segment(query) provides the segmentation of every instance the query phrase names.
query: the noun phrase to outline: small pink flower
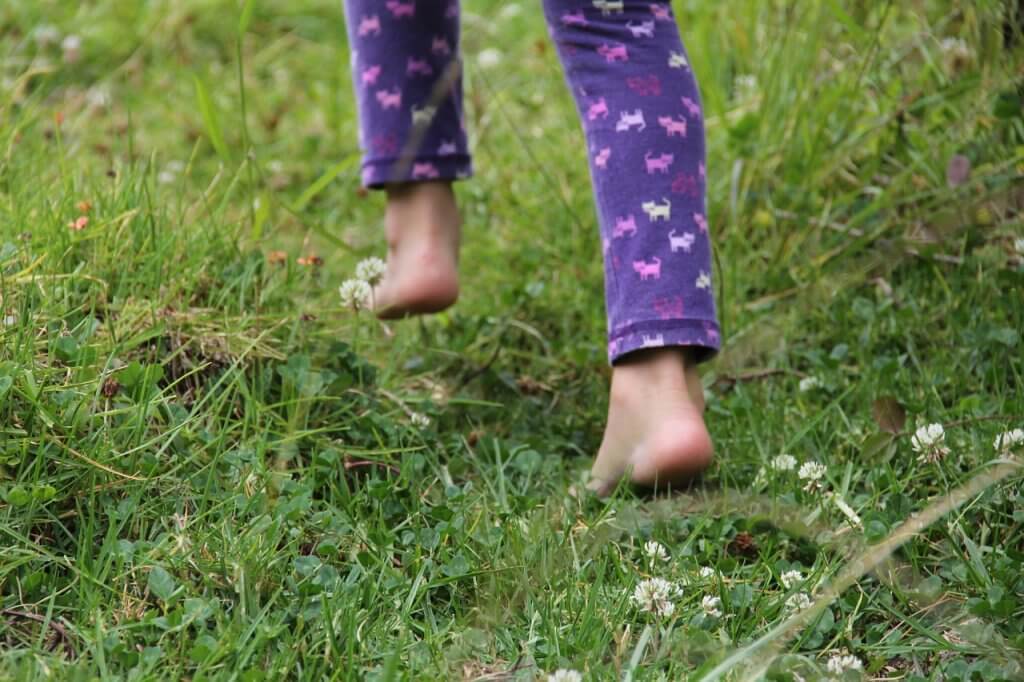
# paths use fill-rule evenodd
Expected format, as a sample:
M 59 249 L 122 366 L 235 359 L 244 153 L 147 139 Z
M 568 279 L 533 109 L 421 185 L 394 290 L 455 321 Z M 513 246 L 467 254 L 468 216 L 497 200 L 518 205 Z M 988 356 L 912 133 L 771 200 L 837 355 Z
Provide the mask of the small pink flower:
M 89 218 L 83 215 L 68 224 L 69 228 L 74 231 L 79 231 L 83 230 L 87 226 L 89 222 Z

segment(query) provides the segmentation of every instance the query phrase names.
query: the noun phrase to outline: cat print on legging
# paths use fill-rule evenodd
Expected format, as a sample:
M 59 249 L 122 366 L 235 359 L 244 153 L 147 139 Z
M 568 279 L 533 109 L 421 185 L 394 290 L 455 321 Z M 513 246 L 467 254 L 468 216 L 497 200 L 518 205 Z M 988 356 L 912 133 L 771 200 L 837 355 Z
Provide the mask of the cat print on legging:
M 712 356 L 721 343 L 714 302 L 706 184 L 704 122 L 698 88 L 669 3 L 665 0 L 541 0 L 548 26 L 575 102 L 586 140 L 584 153 L 590 164 L 605 271 L 605 291 L 609 335 L 607 347 L 610 362 L 640 349 L 667 346 L 689 346 L 697 351 L 698 360 Z M 462 101 L 459 4 L 457 0 L 344 0 L 352 58 L 351 65 L 364 151 L 361 181 L 370 189 L 407 181 L 453 181 L 473 174 Z M 411 159 L 399 159 L 412 140 L 420 141 Z M 445 81 L 452 85 L 433 93 Z M 442 82 L 444 74 L 457 76 Z

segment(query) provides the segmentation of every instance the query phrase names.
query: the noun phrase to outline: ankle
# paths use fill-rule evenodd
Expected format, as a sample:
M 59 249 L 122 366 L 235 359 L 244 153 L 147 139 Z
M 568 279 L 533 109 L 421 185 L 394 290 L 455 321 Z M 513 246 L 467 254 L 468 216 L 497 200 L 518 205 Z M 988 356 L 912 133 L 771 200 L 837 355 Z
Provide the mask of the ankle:
M 689 349 L 682 347 L 668 347 L 642 350 L 629 354 L 613 367 L 610 398 L 614 403 L 632 403 L 637 401 L 668 400 L 672 402 L 683 401 L 694 404 L 699 410 L 703 410 L 703 389 L 696 366 L 692 361 Z
M 460 219 L 453 189 L 450 182 L 440 181 L 427 181 L 387 186 L 386 227 L 389 247 L 393 250 L 403 243 L 422 243 L 449 244 L 453 239 L 457 247 Z

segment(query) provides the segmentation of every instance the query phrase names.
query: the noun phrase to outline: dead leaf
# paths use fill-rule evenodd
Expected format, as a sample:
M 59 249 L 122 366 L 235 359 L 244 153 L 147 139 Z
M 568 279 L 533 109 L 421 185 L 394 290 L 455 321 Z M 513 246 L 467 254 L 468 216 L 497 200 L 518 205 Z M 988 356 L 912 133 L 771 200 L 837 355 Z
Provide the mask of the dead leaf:
M 884 396 L 875 400 L 872 405 L 872 415 L 881 430 L 889 433 L 896 434 L 900 433 L 903 429 L 906 422 L 906 414 L 905 410 L 895 397 L 889 396 Z

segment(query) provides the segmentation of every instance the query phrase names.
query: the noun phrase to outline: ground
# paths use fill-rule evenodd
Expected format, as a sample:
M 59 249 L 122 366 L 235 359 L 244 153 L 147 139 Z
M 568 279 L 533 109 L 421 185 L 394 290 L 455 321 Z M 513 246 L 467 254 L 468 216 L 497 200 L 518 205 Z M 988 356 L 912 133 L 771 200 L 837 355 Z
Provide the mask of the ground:
M 465 2 L 467 103 L 478 174 L 457 189 L 464 210 L 463 295 L 456 308 L 430 319 L 384 324 L 341 307 L 336 289 L 363 257 L 383 255 L 382 197 L 358 189 L 358 154 L 341 11 L 337 0 L 94 2 L 7 0 L 0 13 L 0 677 L 20 679 L 540 679 L 564 667 L 593 680 L 741 679 L 769 665 L 772 679 L 819 679 L 848 654 L 863 664 L 847 678 L 1012 680 L 1024 677 L 1024 525 L 1015 448 L 997 452 L 995 437 L 1024 425 L 1024 235 L 1019 214 L 1024 151 L 1019 41 L 1005 32 L 1000 3 L 731 0 L 674 2 L 709 115 L 709 194 L 724 348 L 702 374 L 717 459 L 698 487 L 657 499 L 623 488 L 606 500 L 575 496 L 602 434 L 607 387 L 600 253 L 581 134 L 536 3 Z M 914 432 L 941 423 L 945 439 L 927 447 Z

